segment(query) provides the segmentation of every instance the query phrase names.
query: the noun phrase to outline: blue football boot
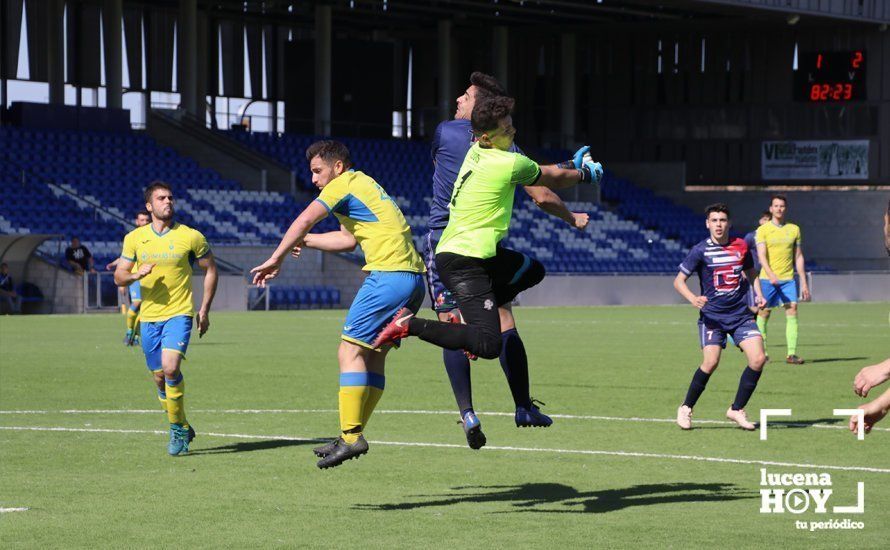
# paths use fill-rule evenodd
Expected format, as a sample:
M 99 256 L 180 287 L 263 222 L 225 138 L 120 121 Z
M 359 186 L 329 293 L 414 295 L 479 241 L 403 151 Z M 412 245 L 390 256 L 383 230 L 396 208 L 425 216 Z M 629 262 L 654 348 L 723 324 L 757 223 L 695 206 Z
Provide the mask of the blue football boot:
M 515 422 L 517 427 L 548 427 L 552 425 L 552 419 L 548 416 L 542 413 L 536 404 L 545 405 L 545 403 L 533 399 L 529 408 L 518 406 L 515 412 Z
M 464 430 L 468 445 L 472 449 L 476 450 L 480 449 L 485 445 L 487 441 L 485 436 L 481 429 L 481 423 L 474 411 L 469 411 L 461 418 L 460 422 Z
M 189 449 L 189 430 L 178 424 L 170 424 L 170 439 L 168 445 L 168 453 L 172 456 L 178 456 L 187 454 Z

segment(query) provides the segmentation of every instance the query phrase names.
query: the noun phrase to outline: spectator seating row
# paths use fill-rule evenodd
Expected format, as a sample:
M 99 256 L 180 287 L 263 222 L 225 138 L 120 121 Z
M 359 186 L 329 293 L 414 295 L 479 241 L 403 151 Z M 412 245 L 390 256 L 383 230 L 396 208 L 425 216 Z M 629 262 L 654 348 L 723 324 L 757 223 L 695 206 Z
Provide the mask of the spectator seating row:
M 291 286 L 273 285 L 268 288 L 270 309 L 325 309 L 339 307 L 341 298 L 339 289 L 327 286 Z M 262 299 L 262 290 L 258 288 L 250 288 L 249 303 L 254 304 L 254 309 L 260 309 L 264 307 L 264 299 Z

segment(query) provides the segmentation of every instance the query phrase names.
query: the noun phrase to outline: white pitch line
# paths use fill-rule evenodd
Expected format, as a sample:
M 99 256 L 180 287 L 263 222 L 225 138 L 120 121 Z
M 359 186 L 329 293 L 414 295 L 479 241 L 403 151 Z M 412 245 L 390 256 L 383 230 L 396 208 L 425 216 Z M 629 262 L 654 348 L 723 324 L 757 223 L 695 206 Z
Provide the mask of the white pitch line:
M 27 507 L 14 507 L 10 508 L 0 508 L 0 513 L 4 513 L 21 512 L 27 511 L 30 509 Z
M 65 409 L 61 410 L 0 410 L 0 414 L 14 415 L 79 414 L 158 414 L 163 412 L 159 409 Z M 324 414 L 339 413 L 337 409 L 189 409 L 193 413 L 216 414 Z M 674 423 L 675 419 L 667 418 L 625 417 L 592 415 L 548 414 L 552 418 L 560 419 L 651 423 Z M 429 410 L 376 410 L 374 414 L 454 415 L 458 415 L 456 411 Z M 783 421 L 782 427 L 811 427 L 819 429 L 848 430 L 846 425 L 811 424 L 803 422 L 796 423 L 792 420 Z M 727 425 L 735 425 L 735 423 L 727 420 L 719 420 L 697 419 L 694 424 Z M 489 412 L 481 411 L 476 414 L 484 416 L 514 417 L 514 412 Z M 875 427 L 871 431 L 886 431 L 890 432 L 890 428 L 883 428 Z
M 680 460 L 735 464 L 775 466 L 822 470 L 856 471 L 874 473 L 890 473 L 890 469 L 856 466 L 819 465 L 814 464 L 699 456 L 636 452 L 630 451 L 619 451 L 502 446 L 486 446 L 481 450 L 490 451 L 505 451 L 609 456 Z M 138 434 L 167 435 L 169 431 L 153 430 L 48 427 L 0 426 L 0 430 L 23 431 Z M 317 438 L 306 438 L 276 435 L 236 434 L 209 432 L 201 432 L 202 436 L 226 438 L 314 442 L 327 441 Z M 431 448 L 464 449 L 466 445 L 441 443 L 387 441 L 372 440 L 368 443 L 393 446 Z

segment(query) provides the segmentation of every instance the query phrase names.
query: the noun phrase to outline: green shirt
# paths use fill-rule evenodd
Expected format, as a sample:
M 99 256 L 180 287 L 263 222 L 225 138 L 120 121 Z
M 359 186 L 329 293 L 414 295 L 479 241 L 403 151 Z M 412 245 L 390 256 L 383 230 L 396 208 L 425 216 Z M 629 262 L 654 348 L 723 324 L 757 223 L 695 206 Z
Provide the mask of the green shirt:
M 533 185 L 542 174 L 537 163 L 520 154 L 492 148 L 481 148 L 477 142 L 469 150 L 459 171 L 449 205 L 449 220 L 436 249 L 436 253 L 450 252 L 455 254 L 483 259 L 495 256 L 498 242 L 506 236 L 511 219 L 516 185 Z

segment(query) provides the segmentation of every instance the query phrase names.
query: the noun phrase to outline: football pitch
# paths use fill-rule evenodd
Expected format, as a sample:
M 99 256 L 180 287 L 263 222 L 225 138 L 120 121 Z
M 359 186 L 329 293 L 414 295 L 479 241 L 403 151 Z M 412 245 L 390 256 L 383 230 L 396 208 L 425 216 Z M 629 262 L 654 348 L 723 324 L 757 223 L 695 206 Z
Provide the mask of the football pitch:
M 767 349 L 772 358 L 747 409 L 750 418 L 758 419 L 760 409 L 792 409 L 793 415 L 771 421 L 766 442 L 724 420 L 745 364 L 742 353 L 729 348 L 695 410 L 695 430 L 683 432 L 672 421 L 700 359 L 693 307 L 516 308 L 517 324 L 529 354 L 533 396 L 543 401 L 555 424 L 549 429 L 516 429 L 510 396 L 498 361 L 474 362 L 474 399 L 489 445 L 479 452 L 467 448 L 438 348 L 413 338 L 389 356 L 386 391 L 365 433 L 372 447 L 368 454 L 332 470 L 317 470 L 311 447 L 338 433 L 336 348 L 345 311 L 211 313 L 211 331 L 201 340 L 194 335 L 184 367 L 187 414 L 198 434 L 187 457 L 166 456 L 166 417 L 162 414 L 140 350 L 122 347 L 123 320 L 119 315 L 0 317 L 0 547 L 448 547 L 453 548 L 568 547 L 886 548 L 890 526 L 890 419 L 860 442 L 846 429 L 847 419 L 832 412 L 864 403 L 850 389 L 858 369 L 890 355 L 889 304 L 802 304 L 799 353 L 808 363 L 797 367 L 784 364 L 784 315 L 772 316 Z M 829 474 L 831 486 L 761 486 L 762 468 L 769 474 Z M 801 513 L 761 513 L 761 489 L 801 490 L 788 504 Z M 831 489 L 825 512 L 819 514 L 806 489 Z M 858 505 L 858 481 L 864 484 L 864 514 L 836 513 L 832 507 Z

